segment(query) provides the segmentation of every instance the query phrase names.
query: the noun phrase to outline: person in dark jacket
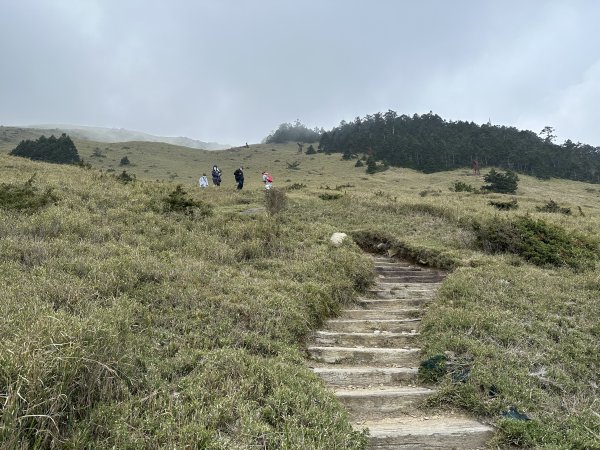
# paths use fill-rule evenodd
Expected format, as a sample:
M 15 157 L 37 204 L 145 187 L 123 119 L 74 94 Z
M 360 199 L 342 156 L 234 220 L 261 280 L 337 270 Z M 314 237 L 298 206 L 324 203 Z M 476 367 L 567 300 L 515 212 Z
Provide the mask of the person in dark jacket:
M 243 168 L 241 165 L 234 173 L 234 177 L 237 184 L 237 189 L 240 190 L 243 188 L 244 180 Z
M 220 186 L 221 182 L 221 170 L 217 167 L 219 166 L 214 165 L 211 173 L 213 184 L 216 186 Z

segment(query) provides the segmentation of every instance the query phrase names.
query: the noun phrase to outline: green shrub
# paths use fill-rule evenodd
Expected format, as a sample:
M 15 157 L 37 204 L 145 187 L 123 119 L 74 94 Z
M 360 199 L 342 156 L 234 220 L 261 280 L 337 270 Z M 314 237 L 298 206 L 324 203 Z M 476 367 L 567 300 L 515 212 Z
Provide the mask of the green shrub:
M 389 165 L 388 164 L 384 162 L 380 164 L 378 164 L 376 159 L 372 156 L 369 156 L 366 161 L 366 167 L 367 165 L 366 172 L 368 174 L 372 174 L 385 171 L 389 169 Z
M 35 210 L 47 205 L 47 204 L 56 202 L 57 198 L 53 193 L 51 188 L 47 188 L 44 192 L 40 193 L 38 189 L 33 184 L 35 173 L 29 180 L 22 184 L 8 184 L 2 183 L 0 186 L 0 208 L 16 210 Z
M 568 215 L 571 215 L 571 210 L 570 208 L 560 207 L 557 203 L 552 200 L 551 200 L 542 207 L 536 207 L 536 210 L 540 212 L 557 213 Z
M 344 195 L 340 194 L 334 194 L 324 193 L 319 195 L 319 197 L 323 200 L 336 200 L 342 197 Z
M 359 159 L 358 159 L 355 164 L 355 167 L 363 167 L 364 165 L 363 161 Z
M 528 216 L 507 220 L 495 218 L 484 224 L 474 224 L 478 244 L 486 251 L 492 253 L 513 253 L 536 265 L 543 266 L 547 265 L 560 267 L 565 266 L 577 269 L 593 267 L 599 256 L 599 250 L 598 243 L 585 236 L 571 234 L 560 227 L 547 223 L 542 220 L 536 220 Z
M 124 184 L 127 184 L 132 182 L 135 181 L 135 175 L 131 175 L 124 170 L 123 171 L 120 175 L 115 176 L 116 180 Z
M 499 193 L 507 193 L 512 194 L 516 193 L 519 179 L 516 173 L 509 170 L 505 173 L 496 172 L 495 169 L 492 169 L 488 174 L 484 176 L 484 180 L 489 184 L 482 187 L 482 190 Z
M 307 149 L 305 153 L 308 155 L 312 155 L 317 153 L 317 152 L 311 143 Z
M 165 207 L 165 211 L 183 213 L 189 216 L 198 216 L 202 217 L 212 215 L 212 206 L 198 200 L 195 200 L 187 196 L 187 192 L 183 190 L 182 185 L 177 185 L 174 191 L 173 191 L 164 199 Z
M 502 210 L 511 210 L 518 209 L 518 204 L 517 199 L 513 199 L 509 201 L 489 201 L 489 204 L 497 209 Z
M 119 165 L 122 166 L 126 165 L 130 165 L 130 162 L 127 156 L 125 156 L 121 158 Z
M 476 190 L 472 185 L 465 183 L 461 181 L 455 181 L 452 185 L 450 189 L 451 191 L 458 192 L 475 192 Z

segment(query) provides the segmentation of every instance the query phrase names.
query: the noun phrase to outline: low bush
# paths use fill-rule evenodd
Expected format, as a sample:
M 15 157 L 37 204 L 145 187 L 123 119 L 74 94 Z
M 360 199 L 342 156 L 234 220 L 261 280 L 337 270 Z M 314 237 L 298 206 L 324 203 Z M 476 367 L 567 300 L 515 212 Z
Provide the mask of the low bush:
M 338 194 L 322 193 L 324 194 L 320 194 L 319 197 L 320 199 L 328 201 L 329 200 L 336 200 L 341 198 L 342 196 L 343 198 L 343 194 Z
M 517 199 L 513 199 L 509 201 L 489 201 L 489 205 L 495 207 L 496 209 L 503 210 L 511 210 L 518 209 L 518 203 Z
M 212 206 L 201 201 L 193 199 L 187 196 L 187 192 L 183 190 L 182 185 L 177 185 L 174 191 L 173 191 L 164 199 L 165 211 L 183 213 L 189 216 L 200 217 L 208 216 L 212 214 Z
M 476 192 L 476 190 L 472 185 L 465 183 L 461 181 L 455 181 L 450 188 L 451 191 L 458 192 Z
M 543 206 L 541 207 L 536 207 L 536 210 L 540 212 L 557 213 L 568 215 L 572 214 L 571 210 L 572 209 L 559 206 L 555 201 L 551 200 Z
M 57 201 L 57 197 L 54 194 L 52 188 L 48 188 L 43 192 L 39 192 L 39 189 L 33 185 L 35 173 L 29 180 L 22 184 L 10 184 L 2 183 L 0 186 L 0 208 L 16 210 L 36 210 L 49 204 Z
M 124 184 L 127 184 L 132 182 L 135 181 L 135 175 L 130 174 L 128 173 L 124 170 L 122 173 L 116 176 L 115 177 L 116 180 Z
M 526 215 L 509 220 L 495 218 L 483 224 L 478 223 L 474 224 L 478 244 L 486 251 L 492 253 L 510 253 L 515 254 L 536 265 L 543 266 L 569 267 L 579 269 L 594 267 L 600 253 L 598 243 L 585 236 L 572 234 L 560 227 L 547 223 L 541 219 L 537 220 Z

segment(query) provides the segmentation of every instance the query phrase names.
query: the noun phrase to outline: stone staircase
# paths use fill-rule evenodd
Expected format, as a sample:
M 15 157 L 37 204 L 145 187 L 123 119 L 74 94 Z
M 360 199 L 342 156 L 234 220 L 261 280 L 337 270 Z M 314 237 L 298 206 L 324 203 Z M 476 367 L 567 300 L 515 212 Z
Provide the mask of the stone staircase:
M 445 275 L 442 271 L 421 267 L 387 257 L 373 256 L 378 279 L 368 298 L 359 299 L 357 307 L 346 310 L 337 318 L 328 321 L 325 329 L 315 332 L 307 349 L 311 359 L 310 364 L 313 369 L 336 394 L 349 413 L 356 429 L 369 428 L 369 449 L 472 449 L 483 448 L 493 432 L 491 428 L 463 415 L 447 412 L 436 414 L 418 408 L 424 399 L 435 391 L 417 385 L 417 369 L 420 358 L 420 349 L 415 347 L 415 339 L 418 335 L 420 319 L 425 303 L 433 298 Z

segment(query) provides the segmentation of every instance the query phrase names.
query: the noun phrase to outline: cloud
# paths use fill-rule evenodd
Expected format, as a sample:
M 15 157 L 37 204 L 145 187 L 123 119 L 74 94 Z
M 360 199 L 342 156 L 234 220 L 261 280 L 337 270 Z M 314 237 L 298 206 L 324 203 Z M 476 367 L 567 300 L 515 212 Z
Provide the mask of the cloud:
M 417 3 L 386 0 L 370 3 L 354 0 L 287 2 L 264 0 L 255 3 L 239 0 L 210 1 L 106 0 L 25 0 L 0 4 L 0 51 L 8 69 L 0 73 L 0 122 L 9 123 L 61 122 L 130 128 L 158 134 L 187 136 L 230 143 L 257 142 L 280 123 L 299 119 L 311 126 L 330 127 L 359 115 L 390 109 L 409 114 L 431 110 L 447 118 L 504 123 L 526 128 L 553 125 L 561 136 L 571 132 L 591 142 L 600 142 L 600 133 L 593 124 L 596 116 L 592 99 L 597 99 L 596 64 L 600 46 L 593 33 L 600 6 L 590 1 L 477 2 L 472 0 L 453 2 L 425 1 Z

